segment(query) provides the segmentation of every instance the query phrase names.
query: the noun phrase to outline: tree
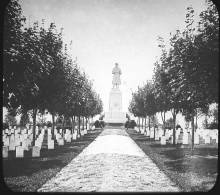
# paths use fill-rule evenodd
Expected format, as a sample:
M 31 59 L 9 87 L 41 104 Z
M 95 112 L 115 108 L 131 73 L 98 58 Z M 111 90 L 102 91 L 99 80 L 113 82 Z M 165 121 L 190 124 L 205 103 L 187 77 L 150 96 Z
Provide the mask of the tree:
M 146 117 L 144 106 L 144 96 L 143 89 L 139 87 L 138 86 L 138 90 L 136 92 L 132 93 L 132 99 L 129 106 L 129 111 L 134 114 L 135 118 L 136 116 L 138 117 L 139 125 L 139 130 L 140 128 L 140 117 Z M 143 125 L 143 121 L 142 119 L 142 123 Z
M 23 73 L 24 67 L 18 67 L 17 65 L 19 58 L 19 52 L 21 44 L 22 36 L 22 29 L 24 22 L 26 19 L 22 16 L 22 12 L 21 7 L 18 1 L 14 0 L 11 0 L 8 4 L 5 10 L 4 15 L 4 28 L 3 35 L 4 39 L 3 44 L 3 72 L 4 70 L 3 79 L 3 106 L 7 107 L 7 108 L 16 106 L 18 107 L 19 106 L 17 102 L 16 97 L 13 92 L 16 90 L 16 84 L 18 79 L 22 77 L 23 77 Z
M 7 126 L 15 126 L 17 124 L 17 120 L 16 120 L 15 116 L 14 116 L 9 113 L 7 113 L 5 117 L 5 123 L 9 125 Z
M 30 122 L 29 116 L 27 112 L 25 113 L 23 113 L 21 114 L 20 125 L 24 127 Z
M 53 124 L 51 129 L 54 130 L 55 114 L 63 117 L 63 123 L 71 117 L 75 122 L 75 116 L 79 116 L 79 127 L 80 125 L 80 116 L 87 117 L 102 112 L 102 103 L 100 99 L 93 90 L 85 73 L 81 72 L 77 64 L 74 64 L 70 56 L 68 55 L 67 44 L 63 44 L 62 30 L 58 33 L 55 24 L 52 22 L 48 28 L 44 28 L 44 21 L 41 27 L 37 22 L 27 28 L 24 28 L 25 22 L 25 18 L 22 18 L 21 9 L 20 5 L 14 0 L 12 0 L 6 11 L 4 23 L 5 27 L 4 36 L 4 66 L 3 83 L 4 87 L 3 92 L 4 100 L 4 104 L 7 108 L 17 110 L 18 107 L 23 115 L 25 124 L 25 114 L 31 111 L 33 122 L 33 146 L 35 141 L 35 137 L 36 117 L 38 113 L 44 113 L 45 110 L 49 111 L 52 115 Z
M 194 118 L 197 114 L 198 109 L 204 110 L 211 103 L 217 101 L 217 95 L 215 94 L 218 90 L 216 82 L 218 78 L 217 69 L 218 71 L 218 48 L 216 45 L 216 41 L 218 38 L 218 27 L 215 25 L 218 24 L 217 13 L 213 6 L 209 6 L 209 8 L 201 14 L 202 19 L 199 25 L 203 24 L 203 30 L 196 31 L 194 27 L 194 11 L 192 7 L 187 7 L 186 22 L 186 29 L 182 32 L 178 31 L 170 37 L 170 43 L 171 47 L 165 60 L 168 62 L 166 68 L 165 68 L 169 75 L 168 82 L 168 88 L 170 102 L 169 106 L 172 111 L 174 122 L 174 129 L 175 127 L 175 123 L 176 115 L 179 111 L 191 118 L 192 128 L 192 147 L 193 149 L 194 137 Z M 207 65 L 212 62 L 212 67 L 209 71 Z M 207 40 L 209 40 L 209 44 L 207 44 Z M 174 143 L 175 141 L 175 134 L 174 136 Z M 200 75 L 204 75 L 204 78 Z M 205 55 L 206 61 L 204 58 Z M 206 15 L 206 17 L 202 16 Z
M 147 81 L 143 88 L 144 96 L 144 111 L 146 115 L 144 116 L 148 116 L 149 120 L 149 131 L 150 129 L 150 118 L 152 117 L 154 122 L 155 115 L 157 111 L 155 95 L 154 90 L 154 85 L 152 81 Z M 155 132 L 155 125 L 153 125 L 154 129 Z
M 166 61 L 167 55 L 165 50 L 163 49 L 163 53 L 161 58 L 160 60 L 161 64 L 158 63 L 160 62 L 156 62 L 155 65 L 153 78 L 154 86 L 155 102 L 156 100 L 157 109 L 156 107 L 157 112 L 160 112 L 163 124 L 164 134 L 165 136 L 165 127 L 166 117 L 166 113 L 169 109 L 169 102 L 168 85 L 169 82 L 167 73 L 165 70 L 166 65 Z M 164 49 L 165 45 L 163 45 L 163 47 Z

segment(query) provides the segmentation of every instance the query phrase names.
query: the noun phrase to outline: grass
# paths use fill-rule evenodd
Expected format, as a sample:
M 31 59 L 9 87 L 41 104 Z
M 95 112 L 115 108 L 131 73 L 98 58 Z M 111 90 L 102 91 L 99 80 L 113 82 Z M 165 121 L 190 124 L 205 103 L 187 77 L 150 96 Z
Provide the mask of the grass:
M 2 159 L 3 171 L 3 175 L 5 184 L 9 190 L 19 192 L 33 192 L 40 188 L 44 183 L 54 176 L 65 166 L 74 158 L 86 147 L 103 131 L 101 129 L 97 129 L 89 132 L 81 138 L 70 143 L 67 143 L 63 146 L 58 146 L 53 150 L 41 149 L 41 156 L 36 158 L 31 158 L 31 151 L 25 151 L 24 158 L 15 158 L 15 152 L 11 151 L 9 154 L 9 159 Z
M 165 146 L 161 146 L 159 141 L 151 141 L 149 137 L 144 136 L 132 129 L 126 130 L 129 135 L 136 143 L 153 161 L 169 178 L 179 186 L 181 190 L 185 192 L 194 191 L 208 191 L 213 188 L 215 184 L 218 172 L 218 167 L 217 169 L 218 161 L 218 144 L 210 145 L 196 145 L 194 151 L 191 150 L 190 146 L 186 147 L 172 146 L 174 145 L 169 144 Z

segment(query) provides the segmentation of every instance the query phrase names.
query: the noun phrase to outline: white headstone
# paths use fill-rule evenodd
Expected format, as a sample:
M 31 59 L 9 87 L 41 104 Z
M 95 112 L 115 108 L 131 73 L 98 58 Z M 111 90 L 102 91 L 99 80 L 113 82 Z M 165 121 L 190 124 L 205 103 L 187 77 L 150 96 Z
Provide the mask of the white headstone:
M 64 139 L 67 140 L 68 134 L 64 134 Z
M 144 135 L 144 129 L 142 128 L 140 130 L 142 135 L 143 133 Z
M 58 140 L 62 137 L 61 136 L 58 132 L 56 135 L 56 140 Z
M 23 158 L 24 156 L 24 151 L 22 147 L 23 146 L 17 146 L 16 149 L 16 157 Z
M 155 132 L 155 141 L 158 141 L 159 139 L 159 132 L 158 128 Z
M 76 140 L 77 139 L 77 135 L 76 130 L 72 136 L 73 140 Z
M 15 142 L 10 142 L 9 147 L 9 149 L 10 151 L 15 150 Z
M 48 135 L 52 135 L 50 126 L 47 130 L 48 131 Z
M 207 135 L 203 138 L 205 139 L 205 144 L 210 144 L 211 140 L 210 141 L 210 137 L 211 136 Z
M 65 139 L 62 138 L 58 139 L 58 145 L 62 145 L 60 146 L 64 145 L 64 140 Z
M 36 127 L 36 135 L 40 134 L 39 133 L 39 129 L 37 125 Z
M 161 145 L 166 145 L 166 138 L 167 137 L 163 136 L 161 138 L 160 144 L 161 142 Z
M 163 130 L 161 129 L 159 129 L 159 137 L 160 139 L 163 135 Z
M 198 145 L 199 143 L 199 137 L 198 133 L 195 133 L 194 136 L 194 144 Z
M 26 138 L 22 143 L 22 148 L 25 150 L 29 150 L 27 140 Z
M 20 142 L 21 144 L 19 136 L 17 137 L 15 137 L 15 146 L 20 146 Z
M 188 133 L 183 133 L 183 144 L 189 144 L 188 140 L 189 142 L 188 137 L 189 136 Z
M 67 134 L 67 138 L 66 140 L 69 144 L 71 141 L 71 137 L 73 137 L 69 134 L 68 136 Z
M 8 146 L 3 146 L 2 150 L 2 154 L 3 158 L 8 158 Z
M 154 138 L 154 131 L 153 128 L 150 132 L 150 138 Z
M 4 141 L 5 146 L 9 146 L 10 144 L 8 135 L 5 139 L 5 143 Z
M 40 148 L 42 147 L 42 142 L 37 139 L 35 142 L 35 146 L 36 146 Z
M 54 140 L 50 140 L 48 143 L 48 149 L 54 149 Z
M 40 150 L 41 148 L 37 146 L 33 146 L 32 151 L 32 157 L 40 157 Z
M 170 137 L 170 133 L 167 129 L 165 135 L 166 140 L 169 140 Z

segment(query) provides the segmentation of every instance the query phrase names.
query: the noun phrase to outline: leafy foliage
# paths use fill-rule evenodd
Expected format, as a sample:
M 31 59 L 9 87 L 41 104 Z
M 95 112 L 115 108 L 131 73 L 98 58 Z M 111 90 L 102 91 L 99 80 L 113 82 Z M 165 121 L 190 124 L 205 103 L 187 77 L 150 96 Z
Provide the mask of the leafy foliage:
M 75 60 L 74 62 L 68 54 L 67 44 L 63 44 L 63 29 L 57 30 L 55 23 L 51 23 L 47 29 L 43 20 L 40 26 L 38 20 L 27 27 L 25 17 L 22 16 L 22 11 L 18 1 L 12 0 L 8 5 L 5 11 L 4 26 L 4 43 L 3 47 L 4 63 L 3 86 L 3 100 L 4 106 L 11 110 L 15 110 L 19 109 L 21 113 L 32 112 L 33 122 L 33 129 L 35 133 L 36 117 L 37 113 L 44 113 L 47 109 L 53 116 L 60 115 L 67 119 L 74 116 L 78 116 L 91 117 L 102 112 L 102 101 L 93 89 L 92 84 L 85 73 L 81 71 Z M 24 119 L 21 123 L 26 123 L 26 115 L 23 115 Z
M 173 116 L 172 122 L 174 138 L 173 141 L 175 144 L 175 128 L 176 116 L 178 112 L 182 112 L 186 120 L 192 122 L 192 131 L 194 134 L 194 118 L 199 112 L 207 113 L 207 110 L 210 104 L 214 103 L 218 103 L 218 82 L 219 76 L 218 72 L 219 68 L 219 18 L 217 8 L 212 2 L 208 0 L 207 3 L 207 9 L 201 12 L 199 23 L 195 27 L 194 16 L 194 11 L 192 7 L 188 7 L 187 10 L 185 24 L 185 28 L 182 32 L 179 30 L 172 34 L 170 33 L 169 47 L 166 46 L 162 37 L 158 38 L 159 43 L 158 45 L 161 49 L 161 55 L 159 59 L 155 64 L 152 87 L 152 90 L 147 84 L 142 88 L 138 88 L 137 92 L 132 95 L 132 99 L 129 106 L 129 111 L 136 116 L 150 115 L 157 112 L 160 112 L 164 114 L 163 121 L 165 127 L 165 115 L 166 111 L 171 111 Z

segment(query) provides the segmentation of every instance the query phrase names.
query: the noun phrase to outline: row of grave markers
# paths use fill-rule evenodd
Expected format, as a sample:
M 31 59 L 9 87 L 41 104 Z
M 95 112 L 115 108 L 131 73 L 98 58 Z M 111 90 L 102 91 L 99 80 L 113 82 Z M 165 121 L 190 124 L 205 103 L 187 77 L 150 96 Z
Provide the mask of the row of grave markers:
M 144 130 L 143 128 L 138 129 L 138 127 L 135 127 L 135 130 L 146 136 L 148 136 L 156 141 L 160 141 L 161 146 L 162 145 L 165 145 L 170 142 L 171 143 L 173 143 L 173 130 L 166 129 L 165 132 L 165 136 L 164 134 L 164 130 L 160 128 L 156 128 L 155 131 L 155 138 L 154 135 L 154 130 L 153 128 Z M 197 129 L 194 133 L 194 143 L 195 145 L 204 144 L 209 144 L 214 143 L 218 144 L 218 131 L 217 129 L 213 130 L 207 129 Z M 175 138 L 176 144 L 181 144 L 186 145 L 191 144 L 192 135 L 191 134 L 191 130 L 189 129 L 185 129 L 181 130 L 181 128 L 178 128 L 176 131 L 176 140 Z
M 47 150 L 51 150 L 55 148 L 55 141 L 57 141 L 58 145 L 58 146 L 62 146 L 66 143 L 65 142 L 69 143 L 74 140 L 78 139 L 81 136 L 77 133 L 77 129 L 76 127 L 73 134 L 70 129 L 65 129 L 65 131 L 61 129 L 57 130 L 55 127 L 54 131 L 55 139 L 52 139 L 52 131 L 51 127 L 46 128 L 48 127 L 38 128 L 36 125 L 36 133 L 35 144 L 36 145 L 32 146 L 33 141 L 33 137 L 32 128 L 28 128 L 20 129 L 22 128 L 11 127 L 8 129 L 3 130 L 3 141 L 2 154 L 3 158 L 8 158 L 8 152 L 11 151 L 15 151 L 15 154 L 16 158 L 23 158 L 24 156 L 24 151 L 27 151 L 32 150 L 32 157 L 40 157 L 40 151 L 42 148 L 45 137 L 46 135 L 47 145 Z M 94 130 L 95 126 L 90 127 L 89 124 L 86 129 L 80 131 L 82 136 L 83 136 L 88 133 L 88 129 Z

